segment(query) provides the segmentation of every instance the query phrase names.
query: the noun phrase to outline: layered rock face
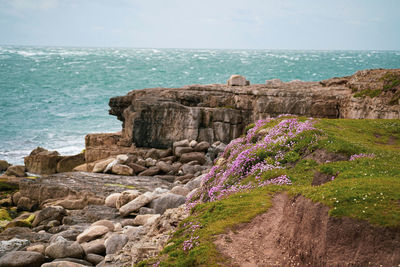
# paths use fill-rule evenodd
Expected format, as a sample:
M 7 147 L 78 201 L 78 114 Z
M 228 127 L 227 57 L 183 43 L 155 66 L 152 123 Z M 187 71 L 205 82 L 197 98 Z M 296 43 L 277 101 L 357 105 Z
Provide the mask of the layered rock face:
M 117 150 L 121 148 L 127 149 L 133 144 L 138 147 L 169 148 L 173 142 L 184 139 L 212 142 L 219 141 L 226 143 L 242 134 L 244 129 L 249 123 L 262 118 L 274 117 L 283 114 L 293 114 L 305 116 L 333 118 L 400 118 L 399 92 L 400 80 L 400 69 L 394 70 L 372 70 L 360 71 L 351 76 L 326 80 L 319 82 L 308 82 L 294 81 L 285 83 L 277 79 L 267 81 L 266 84 L 235 86 L 217 84 L 207 85 L 192 85 L 179 88 L 156 88 L 130 91 L 127 95 L 111 98 L 109 104 L 111 108 L 109 112 L 123 122 L 122 132 L 117 134 L 113 143 Z M 86 161 L 89 162 L 99 158 L 100 151 L 107 151 L 102 141 L 92 142 L 94 135 L 88 135 L 86 139 Z M 109 135 L 103 138 L 108 139 Z

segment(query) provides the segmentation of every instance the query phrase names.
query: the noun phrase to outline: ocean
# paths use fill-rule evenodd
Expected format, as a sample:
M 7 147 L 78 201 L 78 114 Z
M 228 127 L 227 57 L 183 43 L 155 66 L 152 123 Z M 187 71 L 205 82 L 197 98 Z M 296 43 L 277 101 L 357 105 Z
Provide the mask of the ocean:
M 306 81 L 316 81 L 337 76 L 350 75 L 359 70 L 373 68 L 400 68 L 400 51 L 299 51 L 277 50 L 227 50 L 205 49 L 156 49 L 122 48 L 81 48 L 0 46 L 0 158 L 14 164 L 23 164 L 23 157 L 29 154 L 31 150 L 39 146 L 58 151 L 65 156 L 78 153 L 84 149 L 84 136 L 88 133 L 113 132 L 121 130 L 121 124 L 116 117 L 108 115 L 108 101 L 110 97 L 124 95 L 131 90 L 155 87 L 179 87 L 190 84 L 226 83 L 231 74 L 242 74 L 252 83 L 263 83 L 268 79 L 278 78 L 284 81 L 298 79 Z

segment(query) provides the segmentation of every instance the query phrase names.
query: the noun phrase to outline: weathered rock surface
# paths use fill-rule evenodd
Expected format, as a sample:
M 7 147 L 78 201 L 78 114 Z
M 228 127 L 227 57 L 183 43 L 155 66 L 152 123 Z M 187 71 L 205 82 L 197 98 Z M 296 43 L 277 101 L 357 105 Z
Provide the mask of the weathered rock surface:
M 32 226 L 35 227 L 39 225 L 44 224 L 53 220 L 57 220 L 57 221 L 61 222 L 64 216 L 66 216 L 66 211 L 63 207 L 59 206 L 51 206 L 43 209 L 39 211 L 35 217 L 35 218 L 32 223 Z
M 0 266 L 3 267 L 39 267 L 45 262 L 45 258 L 43 254 L 37 252 L 25 251 L 14 251 L 8 253 L 2 257 L 0 259 Z
M 227 84 L 229 86 L 245 86 L 250 85 L 250 82 L 246 80 L 247 79 L 243 76 L 239 75 L 233 75 L 228 79 Z
M 16 251 L 21 250 L 30 244 L 30 242 L 29 241 L 25 239 L 14 238 L 10 240 L 0 241 L 0 257 L 7 253 L 12 251 Z
M 45 255 L 52 259 L 71 257 L 74 258 L 83 258 L 84 254 L 84 251 L 81 246 L 76 242 L 69 241 L 60 236 L 55 239 L 53 243 L 51 243 L 45 250 Z
M 133 212 L 137 211 L 142 207 L 151 202 L 156 196 L 151 192 L 146 192 L 128 203 L 122 206 L 119 210 L 121 216 L 126 216 Z
M 86 155 L 87 160 L 92 161 L 98 157 L 100 150 L 107 150 L 103 157 L 107 157 L 114 149 L 129 150 L 132 143 L 139 147 L 170 148 L 173 143 L 185 139 L 189 140 L 206 141 L 211 144 L 217 141 L 227 143 L 241 134 L 247 125 L 261 118 L 274 117 L 281 114 L 293 114 L 305 116 L 333 118 L 400 118 L 400 104 L 393 99 L 400 88 L 388 88 L 384 78 L 390 73 L 400 78 L 400 70 L 370 70 L 360 71 L 351 76 L 326 80 L 319 82 L 269 82 L 265 84 L 232 86 L 218 84 L 208 85 L 192 85 L 181 88 L 156 88 L 130 91 L 126 96 L 114 97 L 110 99 L 110 114 L 115 116 L 123 122 L 123 130 L 113 142 L 108 141 L 109 136 L 103 140 L 96 135 L 87 135 L 87 140 L 98 140 L 87 142 Z M 382 90 L 381 94 L 376 98 L 364 97 L 354 97 L 355 93 L 368 88 Z M 106 148 L 107 144 L 113 145 L 109 152 Z M 182 146 L 190 147 L 188 141 Z
M 63 158 L 57 163 L 56 172 L 60 173 L 63 172 L 69 172 L 73 171 L 74 168 L 85 163 L 85 158 L 84 153 L 81 153 L 76 155 L 70 156 L 63 156 Z
M 7 162 L 8 161 L 3 160 L 0 160 L 0 172 L 8 170 L 6 169 L 12 165 Z
M 98 205 L 100 200 L 104 201 L 105 198 L 112 193 L 125 191 L 128 187 L 134 187 L 141 191 L 151 191 L 159 187 L 169 189 L 170 185 L 168 182 L 154 177 L 134 176 L 136 177 L 112 175 L 96 173 L 74 172 L 70 173 L 61 173 L 39 178 L 33 180 L 29 179 L 24 179 L 19 182 L 20 193 L 20 197 L 25 197 L 38 204 L 39 206 L 49 202 L 49 200 L 67 200 L 63 202 L 58 202 L 54 201 L 53 204 L 64 205 L 78 205 L 82 207 L 89 205 Z M 73 203 L 74 199 L 78 203 Z
M 77 236 L 77 242 L 80 243 L 87 242 L 102 236 L 110 231 L 108 227 L 101 225 L 94 225 L 84 231 L 84 232 Z
M 9 166 L 4 174 L 7 176 L 24 177 L 26 176 L 25 170 L 25 166 L 21 165 L 15 165 L 13 166 Z
M 113 254 L 122 249 L 124 246 L 128 241 L 128 239 L 127 235 L 123 234 L 114 233 L 105 241 L 106 253 L 107 254 Z
M 57 151 L 49 151 L 40 147 L 38 147 L 32 151 L 29 156 L 25 157 L 24 160 L 25 166 L 28 172 L 38 174 L 52 174 L 57 172 L 57 164 L 62 158 Z
M 184 196 L 171 193 L 167 193 L 153 200 L 150 204 L 150 207 L 154 209 L 158 214 L 163 214 L 165 210 L 169 209 L 176 208 L 185 203 L 186 199 Z
M 55 261 L 48 263 L 43 264 L 42 267 L 85 267 L 85 265 L 79 264 L 74 262 L 62 260 L 58 261 Z

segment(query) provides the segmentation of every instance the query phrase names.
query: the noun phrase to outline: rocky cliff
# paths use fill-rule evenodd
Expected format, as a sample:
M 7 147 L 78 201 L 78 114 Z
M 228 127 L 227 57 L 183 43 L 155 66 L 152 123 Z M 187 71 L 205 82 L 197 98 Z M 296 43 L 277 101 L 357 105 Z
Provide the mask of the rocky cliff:
M 133 144 L 137 147 L 169 148 L 174 141 L 185 139 L 210 142 L 221 141 L 226 143 L 242 134 L 245 127 L 256 119 L 272 117 L 287 113 L 305 116 L 332 118 L 386 118 L 400 118 L 400 107 L 399 103 L 400 89 L 400 69 L 388 70 L 362 70 L 351 76 L 331 79 L 318 82 L 305 82 L 299 81 L 283 82 L 277 79 L 267 81 L 263 84 L 234 86 L 220 84 L 202 85 L 191 85 L 180 88 L 157 88 L 134 90 L 123 96 L 114 97 L 110 99 L 110 114 L 115 116 L 123 122 L 122 131 L 112 144 L 116 149 L 129 147 Z M 102 138 L 98 135 L 88 135 L 86 139 L 86 161 L 92 161 L 109 155 L 109 149 L 102 147 Z M 107 135 L 105 139 L 111 139 Z

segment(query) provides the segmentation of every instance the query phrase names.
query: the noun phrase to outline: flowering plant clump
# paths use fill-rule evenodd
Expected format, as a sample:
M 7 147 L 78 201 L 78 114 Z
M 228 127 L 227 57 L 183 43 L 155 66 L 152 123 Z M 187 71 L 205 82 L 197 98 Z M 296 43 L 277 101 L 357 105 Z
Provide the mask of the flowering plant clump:
M 290 185 L 291 181 L 289 177 L 285 175 L 281 175 L 277 177 L 270 177 L 271 179 L 264 181 L 262 177 L 266 173 L 275 170 L 285 169 L 287 164 L 299 160 L 301 156 L 311 151 L 314 145 L 320 132 L 314 128 L 312 119 L 302 120 L 298 118 L 294 118 L 292 114 L 290 117 L 284 116 L 274 119 L 258 120 L 251 129 L 247 129 L 246 136 L 232 140 L 227 146 L 225 150 L 207 175 L 203 178 L 202 182 L 203 186 L 195 194 L 188 196 L 187 207 L 191 208 L 199 203 L 215 201 L 234 193 L 272 184 L 283 185 Z M 243 184 L 243 180 L 249 176 L 253 176 L 256 183 L 251 183 Z
M 197 229 L 201 228 L 201 224 L 198 222 L 189 222 L 184 224 L 184 227 L 187 227 L 189 231 L 189 239 L 184 241 L 183 242 L 183 249 L 184 251 L 188 251 L 199 244 L 198 240 L 200 236 L 196 236 L 195 233 Z
M 363 153 L 359 154 L 355 154 L 351 156 L 349 160 L 352 161 L 353 161 L 360 158 L 373 158 L 376 156 L 372 153 L 370 154 L 366 154 Z

